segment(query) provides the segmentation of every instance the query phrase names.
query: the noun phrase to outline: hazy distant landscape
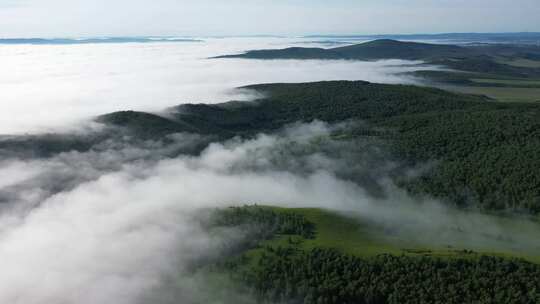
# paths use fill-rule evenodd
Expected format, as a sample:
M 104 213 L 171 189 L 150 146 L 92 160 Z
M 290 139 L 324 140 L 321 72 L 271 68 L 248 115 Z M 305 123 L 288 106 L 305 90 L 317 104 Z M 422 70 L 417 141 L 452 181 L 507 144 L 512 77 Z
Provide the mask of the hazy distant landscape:
M 206 60 L 210 57 L 257 48 L 297 45 L 314 39 L 274 38 L 231 38 L 227 39 L 210 39 L 194 42 L 189 41 L 101 44 L 4 45 L 0 44 L 0 55 L 3 59 L 5 69 L 15 72 L 0 75 L 4 89 L 3 102 L 0 106 L 0 134 L 20 133 L 75 125 L 93 115 L 100 115 L 112 111 L 129 109 L 133 110 L 160 111 L 167 107 L 183 103 L 214 103 L 232 100 L 244 100 L 252 98 L 234 88 L 257 83 L 363 79 L 376 82 L 395 83 L 415 83 L 414 78 L 400 73 L 426 69 L 426 67 L 410 66 L 406 63 L 394 60 L 370 63 L 362 62 L 349 63 L 340 61 L 324 62 L 256 62 L 232 60 Z M 41 106 L 47 104 L 48 113 L 43 113 Z
M 0 261 L 0 303 L 29 304 L 113 303 L 124 304 L 271 304 L 540 303 L 540 35 L 536 17 L 540 7 L 534 0 L 518 0 L 512 5 L 499 1 L 474 0 L 468 3 L 386 2 L 260 2 L 204 0 L 194 3 L 160 0 L 155 2 L 55 1 L 45 4 L 30 0 L 0 3 Z
M 479 40 L 467 44 L 453 45 L 446 41 L 441 44 L 410 41 L 401 41 L 389 39 L 379 39 L 358 44 L 329 48 L 308 48 L 296 47 L 281 49 L 251 50 L 242 54 L 217 56 L 220 58 L 237 58 L 267 60 L 276 59 L 303 60 L 335 60 L 372 61 L 389 59 L 420 60 L 424 63 L 439 67 L 439 70 L 427 70 L 412 72 L 430 85 L 465 93 L 485 95 L 503 101 L 537 102 L 540 86 L 538 80 L 540 76 L 540 45 L 533 43 L 511 44 L 521 36 L 516 34 L 513 39 L 510 34 L 507 40 L 498 39 L 491 43 L 479 41 L 490 41 L 491 34 L 483 37 L 479 35 L 473 36 L 464 35 L 463 39 L 476 36 Z M 409 36 L 413 38 L 418 36 Z

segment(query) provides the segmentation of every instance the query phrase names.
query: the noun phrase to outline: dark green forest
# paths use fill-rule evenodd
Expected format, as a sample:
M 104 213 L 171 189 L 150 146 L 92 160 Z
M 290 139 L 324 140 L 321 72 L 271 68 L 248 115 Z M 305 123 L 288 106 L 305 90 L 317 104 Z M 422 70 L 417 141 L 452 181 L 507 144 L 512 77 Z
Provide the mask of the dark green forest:
M 361 120 L 369 123 L 359 128 L 351 128 L 347 135 L 357 137 L 378 135 L 386 141 L 391 142 L 394 155 L 412 165 L 435 161 L 434 167 L 423 175 L 411 180 L 395 177 L 398 183 L 415 193 L 432 195 L 460 206 L 476 206 L 490 210 L 501 210 L 505 209 L 538 213 L 540 209 L 540 171 L 534 168 L 540 168 L 540 105 L 527 103 L 507 103 L 495 102 L 484 97 L 450 93 L 437 89 L 398 85 L 383 85 L 360 82 L 321 82 L 304 84 L 280 84 L 262 85 L 247 87 L 265 93 L 267 97 L 257 101 L 257 106 L 229 106 L 187 105 L 179 107 L 177 119 L 192 125 L 202 125 L 201 131 L 218 132 L 225 134 L 246 135 L 274 130 L 294 121 L 308 122 L 317 119 L 332 123 L 350 120 Z
M 317 226 L 302 218 L 301 212 L 284 210 L 276 211 L 269 207 L 246 206 L 215 210 L 211 227 L 229 227 L 240 226 L 246 223 L 275 227 L 272 232 L 247 245 L 242 243 L 242 249 L 218 262 L 209 270 L 227 274 L 232 280 L 246 285 L 258 302 L 281 303 L 336 303 L 522 303 L 538 303 L 540 299 L 540 269 L 538 265 L 521 260 L 478 255 L 467 256 L 467 251 L 460 257 L 445 257 L 380 254 L 372 257 L 358 257 L 342 253 L 338 250 L 322 246 L 311 249 L 304 249 L 298 244 L 317 233 Z M 277 236 L 288 237 L 288 242 L 278 246 L 266 245 L 260 241 Z M 306 224 L 310 226 L 310 233 L 305 235 Z
M 226 264 L 239 278 L 252 287 L 259 299 L 287 303 L 330 303 L 334 304 L 347 303 L 400 303 L 538 303 L 540 299 L 540 268 L 536 265 L 521 261 L 484 256 L 476 260 L 462 259 L 419 258 L 414 257 L 383 255 L 370 259 L 363 259 L 345 255 L 331 249 L 314 249 L 308 252 L 283 247 L 273 248 L 268 246 L 255 265 L 247 268 L 235 263 Z
M 386 85 L 357 81 L 334 81 L 327 82 L 292 84 L 268 84 L 245 87 L 265 95 L 254 102 L 232 102 L 214 105 L 202 104 L 187 104 L 173 108 L 168 116 L 130 111 L 107 114 L 97 119 L 113 128 L 108 133 L 89 136 L 64 136 L 54 135 L 11 138 L 0 142 L 0 153 L 9 154 L 46 156 L 64 151 L 93 149 L 101 142 L 112 137 L 129 135 L 135 140 L 162 139 L 166 142 L 168 133 L 187 132 L 202 134 L 209 140 L 178 153 L 198 154 L 210 141 L 223 141 L 237 136 L 249 138 L 263 132 L 272 133 L 291 123 L 319 120 L 331 123 L 358 121 L 336 136 L 343 141 L 377 138 L 386 143 L 383 148 L 391 154 L 392 159 L 412 168 L 430 163 L 429 169 L 413 178 L 396 174 L 394 181 L 414 194 L 434 196 L 454 205 L 492 210 L 540 213 L 540 114 L 540 105 L 536 103 L 501 103 L 482 96 L 452 93 L 438 89 L 401 85 Z
M 207 227 L 241 227 L 250 232 L 256 231 L 254 235 L 249 239 L 258 241 L 270 238 L 277 234 L 298 235 L 304 238 L 312 238 L 314 234 L 314 225 L 301 215 L 293 212 L 278 212 L 268 208 L 253 206 L 246 206 L 242 207 L 234 207 L 223 209 L 214 210 L 211 215 L 207 223 Z

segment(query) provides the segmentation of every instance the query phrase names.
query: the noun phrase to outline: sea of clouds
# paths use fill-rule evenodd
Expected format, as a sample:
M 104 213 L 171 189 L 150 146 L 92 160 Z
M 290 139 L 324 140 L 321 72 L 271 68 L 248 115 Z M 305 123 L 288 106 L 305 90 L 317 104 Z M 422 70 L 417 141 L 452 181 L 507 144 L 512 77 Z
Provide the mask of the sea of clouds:
M 221 244 L 234 241 L 236 234 L 216 236 L 208 233 L 196 218 L 200 209 L 257 203 L 291 207 L 318 207 L 330 209 L 368 221 L 393 237 L 442 246 L 447 245 L 528 253 L 540 250 L 538 225 L 525 220 L 513 227 L 485 215 L 456 211 L 428 198 L 412 198 L 389 182 L 390 171 L 400 166 L 399 160 L 388 158 L 377 142 L 357 142 L 352 146 L 328 138 L 331 133 L 348 125 L 333 126 L 316 121 L 309 124 L 294 124 L 272 134 L 261 134 L 253 138 L 211 143 L 198 155 L 171 156 L 169 152 L 185 145 L 194 145 L 209 140 L 196 134 L 176 134 L 166 142 L 159 139 L 137 142 L 125 140 L 106 141 L 86 152 L 66 152 L 43 158 L 30 158 L 9 154 L 0 160 L 0 258 L 3 266 L 0 272 L 0 303 L 28 304 L 161 303 L 204 303 L 210 293 L 205 280 L 194 276 L 188 270 L 190 263 L 204 256 L 218 254 Z M 362 79 L 376 82 L 413 83 L 414 79 L 399 73 L 422 68 L 403 61 L 362 62 L 336 61 L 256 61 L 236 59 L 205 59 L 212 56 L 240 52 L 248 49 L 289 46 L 297 40 L 236 38 L 232 39 L 210 39 L 203 42 L 83 45 L 0 45 L 0 59 L 5 70 L 0 75 L 0 134 L 35 133 L 75 129 L 79 122 L 110 111 L 130 109 L 156 111 L 185 102 L 215 103 L 235 99 L 247 100 L 255 97 L 234 87 L 261 82 L 289 82 L 340 79 Z M 369 186 L 350 178 L 355 176 L 373 181 Z M 312 146 L 325 137 L 323 149 Z M 385 195 L 372 194 L 374 185 Z M 223 297 L 218 303 L 227 303 Z
M 410 66 L 411 62 L 395 60 L 373 62 L 345 61 L 317 61 L 277 60 L 268 61 L 233 59 L 206 59 L 213 56 L 240 53 L 249 49 L 278 48 L 293 46 L 323 46 L 325 42 L 318 43 L 308 40 L 285 38 L 214 38 L 196 42 L 166 42 L 144 43 L 48 45 L 0 45 L 0 63 L 3 71 L 0 75 L 0 134 L 39 132 L 62 129 L 93 116 L 119 110 L 133 110 L 156 111 L 183 103 L 217 103 L 234 99 L 245 100 L 254 97 L 234 88 L 246 85 L 271 82 L 299 82 L 329 80 L 361 80 L 390 83 L 414 83 L 414 78 L 399 73 L 427 68 L 423 66 Z

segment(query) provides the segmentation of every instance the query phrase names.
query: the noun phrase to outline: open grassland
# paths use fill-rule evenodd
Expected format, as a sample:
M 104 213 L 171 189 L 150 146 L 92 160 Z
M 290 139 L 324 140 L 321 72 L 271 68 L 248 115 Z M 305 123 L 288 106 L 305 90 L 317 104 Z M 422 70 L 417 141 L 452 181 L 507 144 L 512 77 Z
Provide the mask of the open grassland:
M 482 84 L 498 84 L 510 86 L 518 86 L 539 87 L 540 89 L 540 80 L 536 80 L 516 79 L 499 79 L 479 78 L 472 78 L 471 81 Z
M 523 58 L 515 58 L 511 59 L 501 59 L 497 60 L 497 62 L 508 65 L 517 67 L 532 68 L 540 68 L 540 61 L 536 60 L 532 60 Z
M 480 95 L 484 95 L 499 101 L 508 102 L 540 102 L 540 88 L 527 88 L 505 87 L 476 86 L 475 86 L 442 86 L 445 88 L 454 91 L 462 93 Z
M 536 255 L 525 254 L 519 251 L 475 250 L 457 245 L 451 244 L 446 245 L 436 244 L 428 246 L 417 242 L 410 238 L 399 234 L 389 235 L 380 230 L 376 227 L 365 223 L 358 219 L 339 214 L 332 211 L 312 208 L 290 209 L 271 207 L 266 207 L 278 212 L 295 213 L 300 214 L 315 225 L 315 237 L 311 239 L 305 239 L 300 236 L 280 235 L 272 239 L 263 241 L 259 248 L 253 249 L 248 252 L 248 256 L 252 257 L 255 262 L 266 246 L 275 247 L 299 246 L 300 249 L 309 250 L 316 248 L 327 248 L 336 249 L 344 253 L 365 258 L 373 257 L 382 254 L 451 258 L 477 258 L 482 255 L 487 255 L 503 257 L 513 257 L 522 258 L 535 263 L 540 263 L 540 253 Z M 510 229 L 516 228 L 513 220 L 502 217 L 496 217 L 495 220 L 502 224 Z

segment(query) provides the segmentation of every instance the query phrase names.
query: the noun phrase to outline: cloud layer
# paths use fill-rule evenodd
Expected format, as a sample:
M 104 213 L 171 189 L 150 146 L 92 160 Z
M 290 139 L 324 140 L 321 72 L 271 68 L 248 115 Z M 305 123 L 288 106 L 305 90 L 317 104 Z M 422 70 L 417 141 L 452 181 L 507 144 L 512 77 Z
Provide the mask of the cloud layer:
M 249 49 L 286 47 L 303 41 L 288 39 L 231 38 L 227 39 L 210 39 L 204 42 L 96 45 L 0 45 L 0 61 L 5 72 L 0 74 L 0 101 L 0 134 L 42 132 L 52 127 L 63 128 L 88 117 L 118 110 L 147 110 L 156 111 L 174 105 L 193 102 L 214 103 L 237 99 L 248 99 L 252 97 L 233 89 L 238 86 L 270 82 L 293 82 L 327 80 L 366 80 L 374 82 L 413 83 L 413 79 L 396 73 L 422 68 L 401 65 L 407 62 L 395 61 L 368 62 L 326 61 L 263 61 L 228 59 L 205 59 L 208 57 L 241 52 Z

